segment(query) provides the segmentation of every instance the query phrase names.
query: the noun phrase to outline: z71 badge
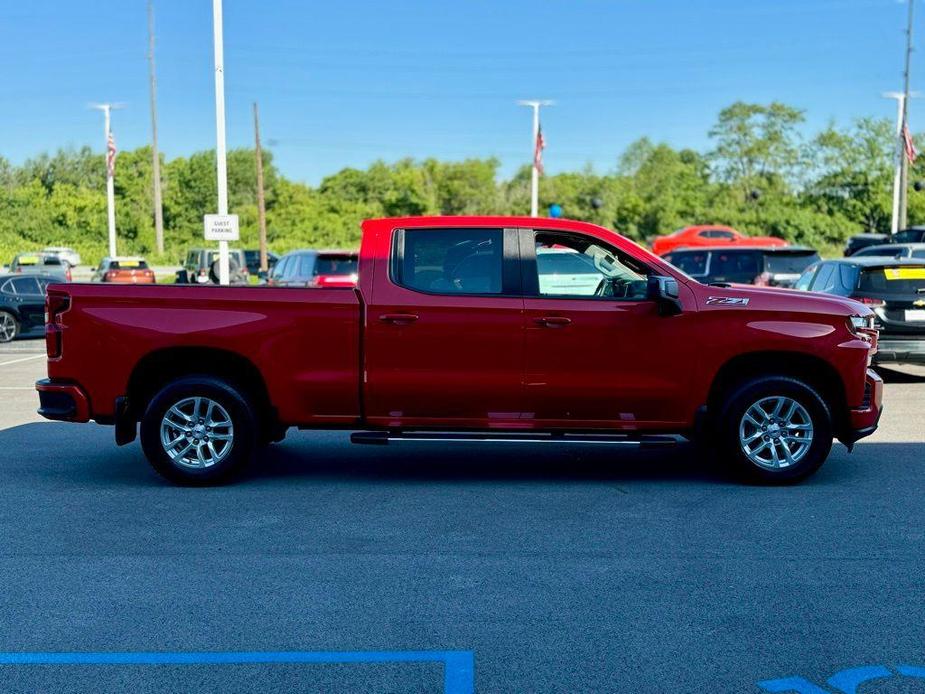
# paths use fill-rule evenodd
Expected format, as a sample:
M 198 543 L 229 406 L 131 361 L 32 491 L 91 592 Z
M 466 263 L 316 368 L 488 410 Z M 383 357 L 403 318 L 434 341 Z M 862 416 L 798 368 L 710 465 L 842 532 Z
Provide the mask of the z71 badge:
M 706 301 L 706 305 L 739 306 L 743 306 L 749 304 L 749 298 L 730 297 L 719 297 L 709 296 Z

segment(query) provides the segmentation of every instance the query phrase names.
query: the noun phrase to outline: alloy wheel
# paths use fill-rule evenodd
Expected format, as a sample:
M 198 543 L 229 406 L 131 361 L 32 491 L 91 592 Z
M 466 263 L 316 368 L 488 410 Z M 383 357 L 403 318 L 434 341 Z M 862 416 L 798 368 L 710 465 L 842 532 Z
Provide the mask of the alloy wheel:
M 751 462 L 763 468 L 774 470 L 789 467 L 796 464 L 807 455 L 812 443 L 814 431 L 813 422 L 806 408 L 793 398 L 782 396 L 763 397 L 755 402 L 747 409 L 740 422 L 739 429 L 739 443 L 742 451 Z
M 185 467 L 200 469 L 212 467 L 226 458 L 231 451 L 234 440 L 234 428 L 230 415 L 221 404 L 207 397 L 189 397 L 181 400 L 170 407 L 162 418 L 160 430 L 161 446 L 173 462 Z

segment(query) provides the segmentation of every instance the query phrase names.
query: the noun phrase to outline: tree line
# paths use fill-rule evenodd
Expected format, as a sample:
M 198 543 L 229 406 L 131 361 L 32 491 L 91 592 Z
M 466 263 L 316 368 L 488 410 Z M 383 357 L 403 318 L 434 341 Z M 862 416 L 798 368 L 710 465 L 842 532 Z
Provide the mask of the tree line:
M 755 104 L 737 102 L 722 110 L 709 133 L 709 150 L 678 149 L 643 136 L 615 158 L 612 170 L 600 174 L 589 165 L 582 170 L 545 176 L 540 183 L 541 210 L 558 203 L 564 216 L 599 223 L 641 241 L 685 225 L 699 223 L 729 224 L 747 233 L 771 235 L 829 250 L 856 232 L 889 230 L 895 145 L 893 125 L 886 119 L 861 118 L 848 125 L 831 124 L 810 136 L 803 132 L 804 111 L 781 103 Z M 492 158 L 447 162 L 434 159 L 375 162 L 365 169 L 346 168 L 323 179 L 317 188 L 287 179 L 274 165 L 271 152 L 263 152 L 269 248 L 280 253 L 299 247 L 357 247 L 361 219 L 379 216 L 450 214 L 527 214 L 529 210 L 530 164 L 523 166 L 510 180 L 499 180 L 499 160 Z M 78 249 L 89 263 L 106 254 L 107 236 L 104 155 L 86 148 L 39 155 L 16 167 L 0 156 L 0 262 L 7 263 L 14 253 L 50 245 L 68 245 Z M 155 256 L 151 149 L 145 147 L 118 154 L 115 182 L 119 253 L 141 254 L 159 262 L 175 262 L 188 247 L 202 245 L 202 215 L 216 208 L 215 155 L 212 149 L 161 163 L 166 256 Z M 241 247 L 257 247 L 255 152 L 241 148 L 228 153 L 229 200 L 231 211 L 241 216 Z M 925 222 L 925 193 L 909 192 L 909 223 Z M 921 161 L 912 168 L 912 182 L 925 175 Z M 550 149 L 546 159 L 554 162 L 555 150 Z

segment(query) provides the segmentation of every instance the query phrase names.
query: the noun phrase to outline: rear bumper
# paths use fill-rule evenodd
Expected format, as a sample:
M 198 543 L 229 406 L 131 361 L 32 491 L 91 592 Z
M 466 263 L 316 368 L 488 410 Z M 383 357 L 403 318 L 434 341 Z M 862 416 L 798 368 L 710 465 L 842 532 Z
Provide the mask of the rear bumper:
M 43 379 L 36 382 L 35 387 L 39 394 L 40 404 L 38 414 L 50 420 L 77 422 L 88 422 L 90 418 L 90 405 L 88 397 L 81 387 L 75 384 L 54 382 L 50 379 Z
M 877 352 L 873 358 L 873 363 L 898 363 L 925 364 L 925 338 L 897 339 L 881 334 L 878 341 Z
M 843 442 L 850 445 L 861 439 L 874 433 L 878 427 L 882 411 L 883 381 L 876 373 L 868 368 L 866 376 L 864 400 L 860 407 L 849 409 L 848 430 L 839 438 Z

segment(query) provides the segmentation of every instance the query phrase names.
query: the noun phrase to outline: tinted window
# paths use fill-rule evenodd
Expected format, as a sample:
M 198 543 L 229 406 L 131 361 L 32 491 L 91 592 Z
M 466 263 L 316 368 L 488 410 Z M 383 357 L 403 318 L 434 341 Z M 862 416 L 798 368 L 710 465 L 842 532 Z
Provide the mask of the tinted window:
M 811 253 L 770 253 L 765 255 L 765 268 L 767 272 L 774 274 L 798 274 L 803 272 L 807 267 L 820 260 L 818 253 L 813 252 Z
M 705 252 L 701 253 L 677 253 L 672 255 L 669 261 L 670 262 L 684 272 L 693 276 L 706 274 L 707 270 L 708 253 Z
M 275 265 L 271 274 L 274 279 L 280 279 L 284 277 L 286 270 L 292 259 L 292 256 L 287 256 Z
M 15 295 L 16 291 L 13 285 L 12 280 L 8 280 L 1 285 L 0 286 L 0 292 L 10 295 Z
M 836 266 L 832 263 L 824 263 L 820 268 L 811 287 L 813 291 L 824 292 L 830 292 L 835 288 L 836 280 Z
M 859 291 L 864 292 L 876 293 L 881 295 L 902 294 L 914 294 L 925 293 L 925 267 L 914 267 L 905 266 L 901 267 L 873 268 L 865 268 L 861 273 L 858 285 Z
M 906 229 L 895 234 L 892 240 L 896 243 L 914 243 L 923 241 L 925 238 L 925 230 L 919 229 Z
M 735 236 L 732 232 L 718 229 L 711 229 L 700 232 L 699 236 L 706 238 L 734 240 Z
M 448 294 L 500 294 L 502 290 L 503 240 L 502 230 L 470 229 L 454 230 L 406 230 L 403 235 L 403 253 L 394 268 L 394 278 L 398 284 L 421 291 Z
M 582 235 L 557 232 L 538 232 L 535 236 L 538 282 L 538 294 L 545 296 L 555 296 L 637 300 L 646 298 L 646 269 L 625 256 L 614 248 L 596 239 Z
M 34 277 L 24 277 L 11 279 L 17 295 L 31 295 L 42 294 L 43 290 L 37 281 Z
M 854 266 L 845 264 L 839 264 L 839 273 L 841 289 L 840 293 L 846 296 L 851 294 L 854 290 L 858 281 L 858 268 Z
M 911 257 L 916 258 L 925 258 L 925 249 L 917 249 L 919 250 L 914 250 Z
M 296 269 L 295 260 L 293 262 L 293 269 L 291 273 L 294 277 L 298 277 L 299 279 L 306 280 L 312 277 L 314 273 L 316 258 L 315 254 L 303 254 L 298 257 L 298 264 Z
M 59 266 L 63 264 L 60 258 L 52 256 L 48 256 L 43 259 L 43 265 L 48 266 Z
M 746 277 L 750 280 L 761 273 L 760 265 L 761 253 L 757 251 L 753 252 L 721 252 L 715 251 L 712 255 L 710 271 L 710 275 L 714 277 L 722 277 L 737 276 Z
M 357 272 L 358 261 L 356 256 L 347 254 L 341 255 L 326 254 L 317 257 L 313 272 L 314 276 L 323 275 L 337 276 L 344 275 L 351 275 Z

